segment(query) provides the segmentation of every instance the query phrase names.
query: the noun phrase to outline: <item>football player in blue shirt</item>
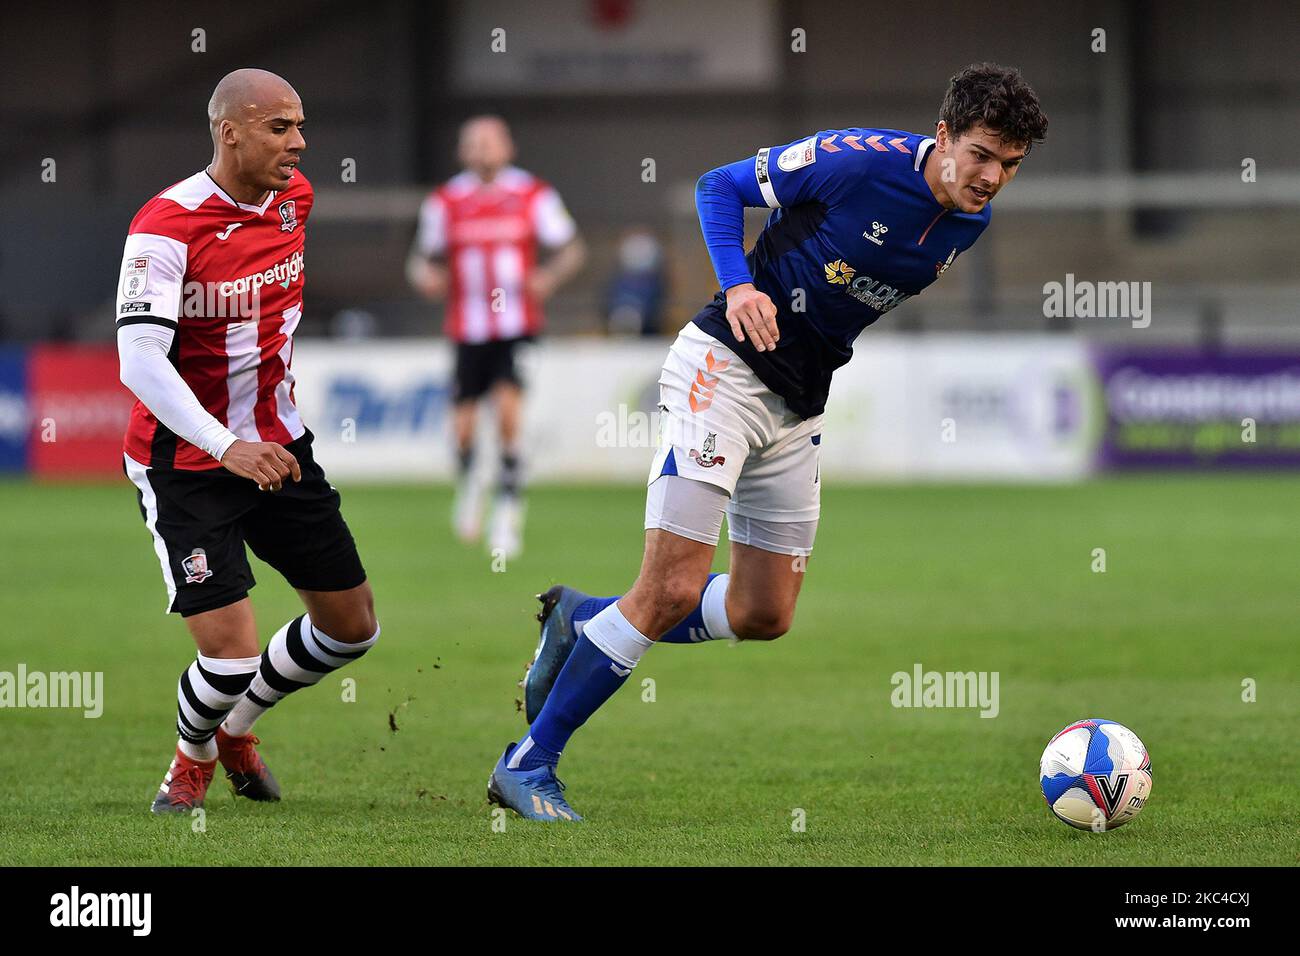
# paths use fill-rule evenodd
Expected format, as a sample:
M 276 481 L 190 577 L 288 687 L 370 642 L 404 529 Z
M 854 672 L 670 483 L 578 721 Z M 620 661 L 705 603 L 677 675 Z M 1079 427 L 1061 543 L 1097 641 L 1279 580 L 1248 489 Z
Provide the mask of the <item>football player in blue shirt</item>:
M 524 682 L 529 733 L 504 751 L 489 780 L 489 799 L 533 820 L 580 820 L 564 797 L 554 769 L 571 735 L 624 683 L 643 653 L 657 642 L 696 643 L 720 639 L 773 640 L 788 631 L 819 518 L 821 418 L 833 371 L 849 361 L 857 335 L 885 313 L 933 283 L 982 234 L 990 219 L 990 201 L 1014 178 L 1025 155 L 1046 136 L 1047 122 L 1035 94 L 1016 70 L 985 63 L 969 66 L 951 78 L 933 137 L 891 129 L 830 129 L 711 171 L 697 183 L 697 205 L 702 229 L 722 291 L 683 329 L 671 348 L 660 379 L 661 443 L 649 473 L 644 561 L 634 586 L 621 597 L 594 597 L 560 585 L 541 595 L 541 640 Z M 743 211 L 745 206 L 773 209 L 752 251 L 743 252 Z M 725 513 L 730 545 L 729 574 L 709 574 Z

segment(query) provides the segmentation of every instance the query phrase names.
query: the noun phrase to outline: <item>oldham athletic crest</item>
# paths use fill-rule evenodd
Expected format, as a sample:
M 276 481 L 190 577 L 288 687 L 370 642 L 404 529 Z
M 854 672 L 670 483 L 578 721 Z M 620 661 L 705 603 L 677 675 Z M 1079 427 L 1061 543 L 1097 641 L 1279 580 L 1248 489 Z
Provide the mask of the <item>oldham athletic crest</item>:
M 282 231 L 291 232 L 297 227 L 296 210 L 296 200 L 289 200 L 282 203 L 277 207 L 282 221 L 281 228 Z
M 701 450 L 691 449 L 690 456 L 702 467 L 708 468 L 725 464 L 725 457 L 715 455 L 716 449 L 716 433 L 709 432 Z
M 201 583 L 212 576 L 213 572 L 209 568 L 205 550 L 201 548 L 195 548 L 190 555 L 182 560 L 182 565 L 186 575 L 185 579 L 186 583 Z

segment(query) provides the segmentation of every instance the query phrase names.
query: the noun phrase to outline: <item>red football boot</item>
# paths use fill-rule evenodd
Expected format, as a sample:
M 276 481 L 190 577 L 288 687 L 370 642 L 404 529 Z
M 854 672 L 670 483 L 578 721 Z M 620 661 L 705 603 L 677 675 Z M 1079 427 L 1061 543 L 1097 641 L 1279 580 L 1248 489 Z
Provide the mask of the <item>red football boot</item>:
M 255 748 L 261 741 L 252 734 L 241 736 L 233 736 L 227 733 L 223 727 L 219 727 L 216 736 L 219 759 L 236 794 L 257 801 L 279 801 L 281 797 L 280 787 Z
M 208 786 L 213 778 L 216 761 L 195 761 L 184 754 L 178 749 L 150 809 L 156 814 L 187 813 L 193 809 L 202 807 Z

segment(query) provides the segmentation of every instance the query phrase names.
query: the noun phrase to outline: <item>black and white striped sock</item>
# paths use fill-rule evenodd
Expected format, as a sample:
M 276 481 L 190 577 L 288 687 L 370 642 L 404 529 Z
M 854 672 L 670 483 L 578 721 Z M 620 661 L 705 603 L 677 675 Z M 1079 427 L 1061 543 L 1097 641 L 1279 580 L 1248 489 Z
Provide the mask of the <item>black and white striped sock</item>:
M 351 644 L 337 641 L 312 625 L 309 615 L 304 614 L 285 625 L 272 638 L 261 658 L 258 670 L 246 692 L 225 719 L 225 731 L 234 736 L 246 735 L 260 716 L 290 693 L 318 682 L 328 674 L 363 656 L 379 638 L 379 628 L 367 641 Z
M 499 491 L 502 496 L 518 497 L 522 488 L 522 467 L 520 454 L 514 450 L 507 450 L 502 453 L 499 481 Z
M 217 729 L 229 712 L 245 695 L 257 671 L 261 657 L 226 659 L 199 656 L 181 675 L 178 684 L 177 730 L 180 738 L 178 746 L 191 759 L 205 761 L 215 759 L 217 750 L 214 738 Z

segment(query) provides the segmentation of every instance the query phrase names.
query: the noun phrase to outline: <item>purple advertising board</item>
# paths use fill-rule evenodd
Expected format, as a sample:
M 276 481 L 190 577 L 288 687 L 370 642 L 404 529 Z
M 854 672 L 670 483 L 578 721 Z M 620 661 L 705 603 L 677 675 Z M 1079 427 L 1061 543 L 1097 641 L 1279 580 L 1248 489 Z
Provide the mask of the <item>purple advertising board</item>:
M 1300 353 L 1098 350 L 1095 359 L 1105 418 L 1097 462 L 1103 468 L 1172 468 L 1241 467 L 1300 468 Z

